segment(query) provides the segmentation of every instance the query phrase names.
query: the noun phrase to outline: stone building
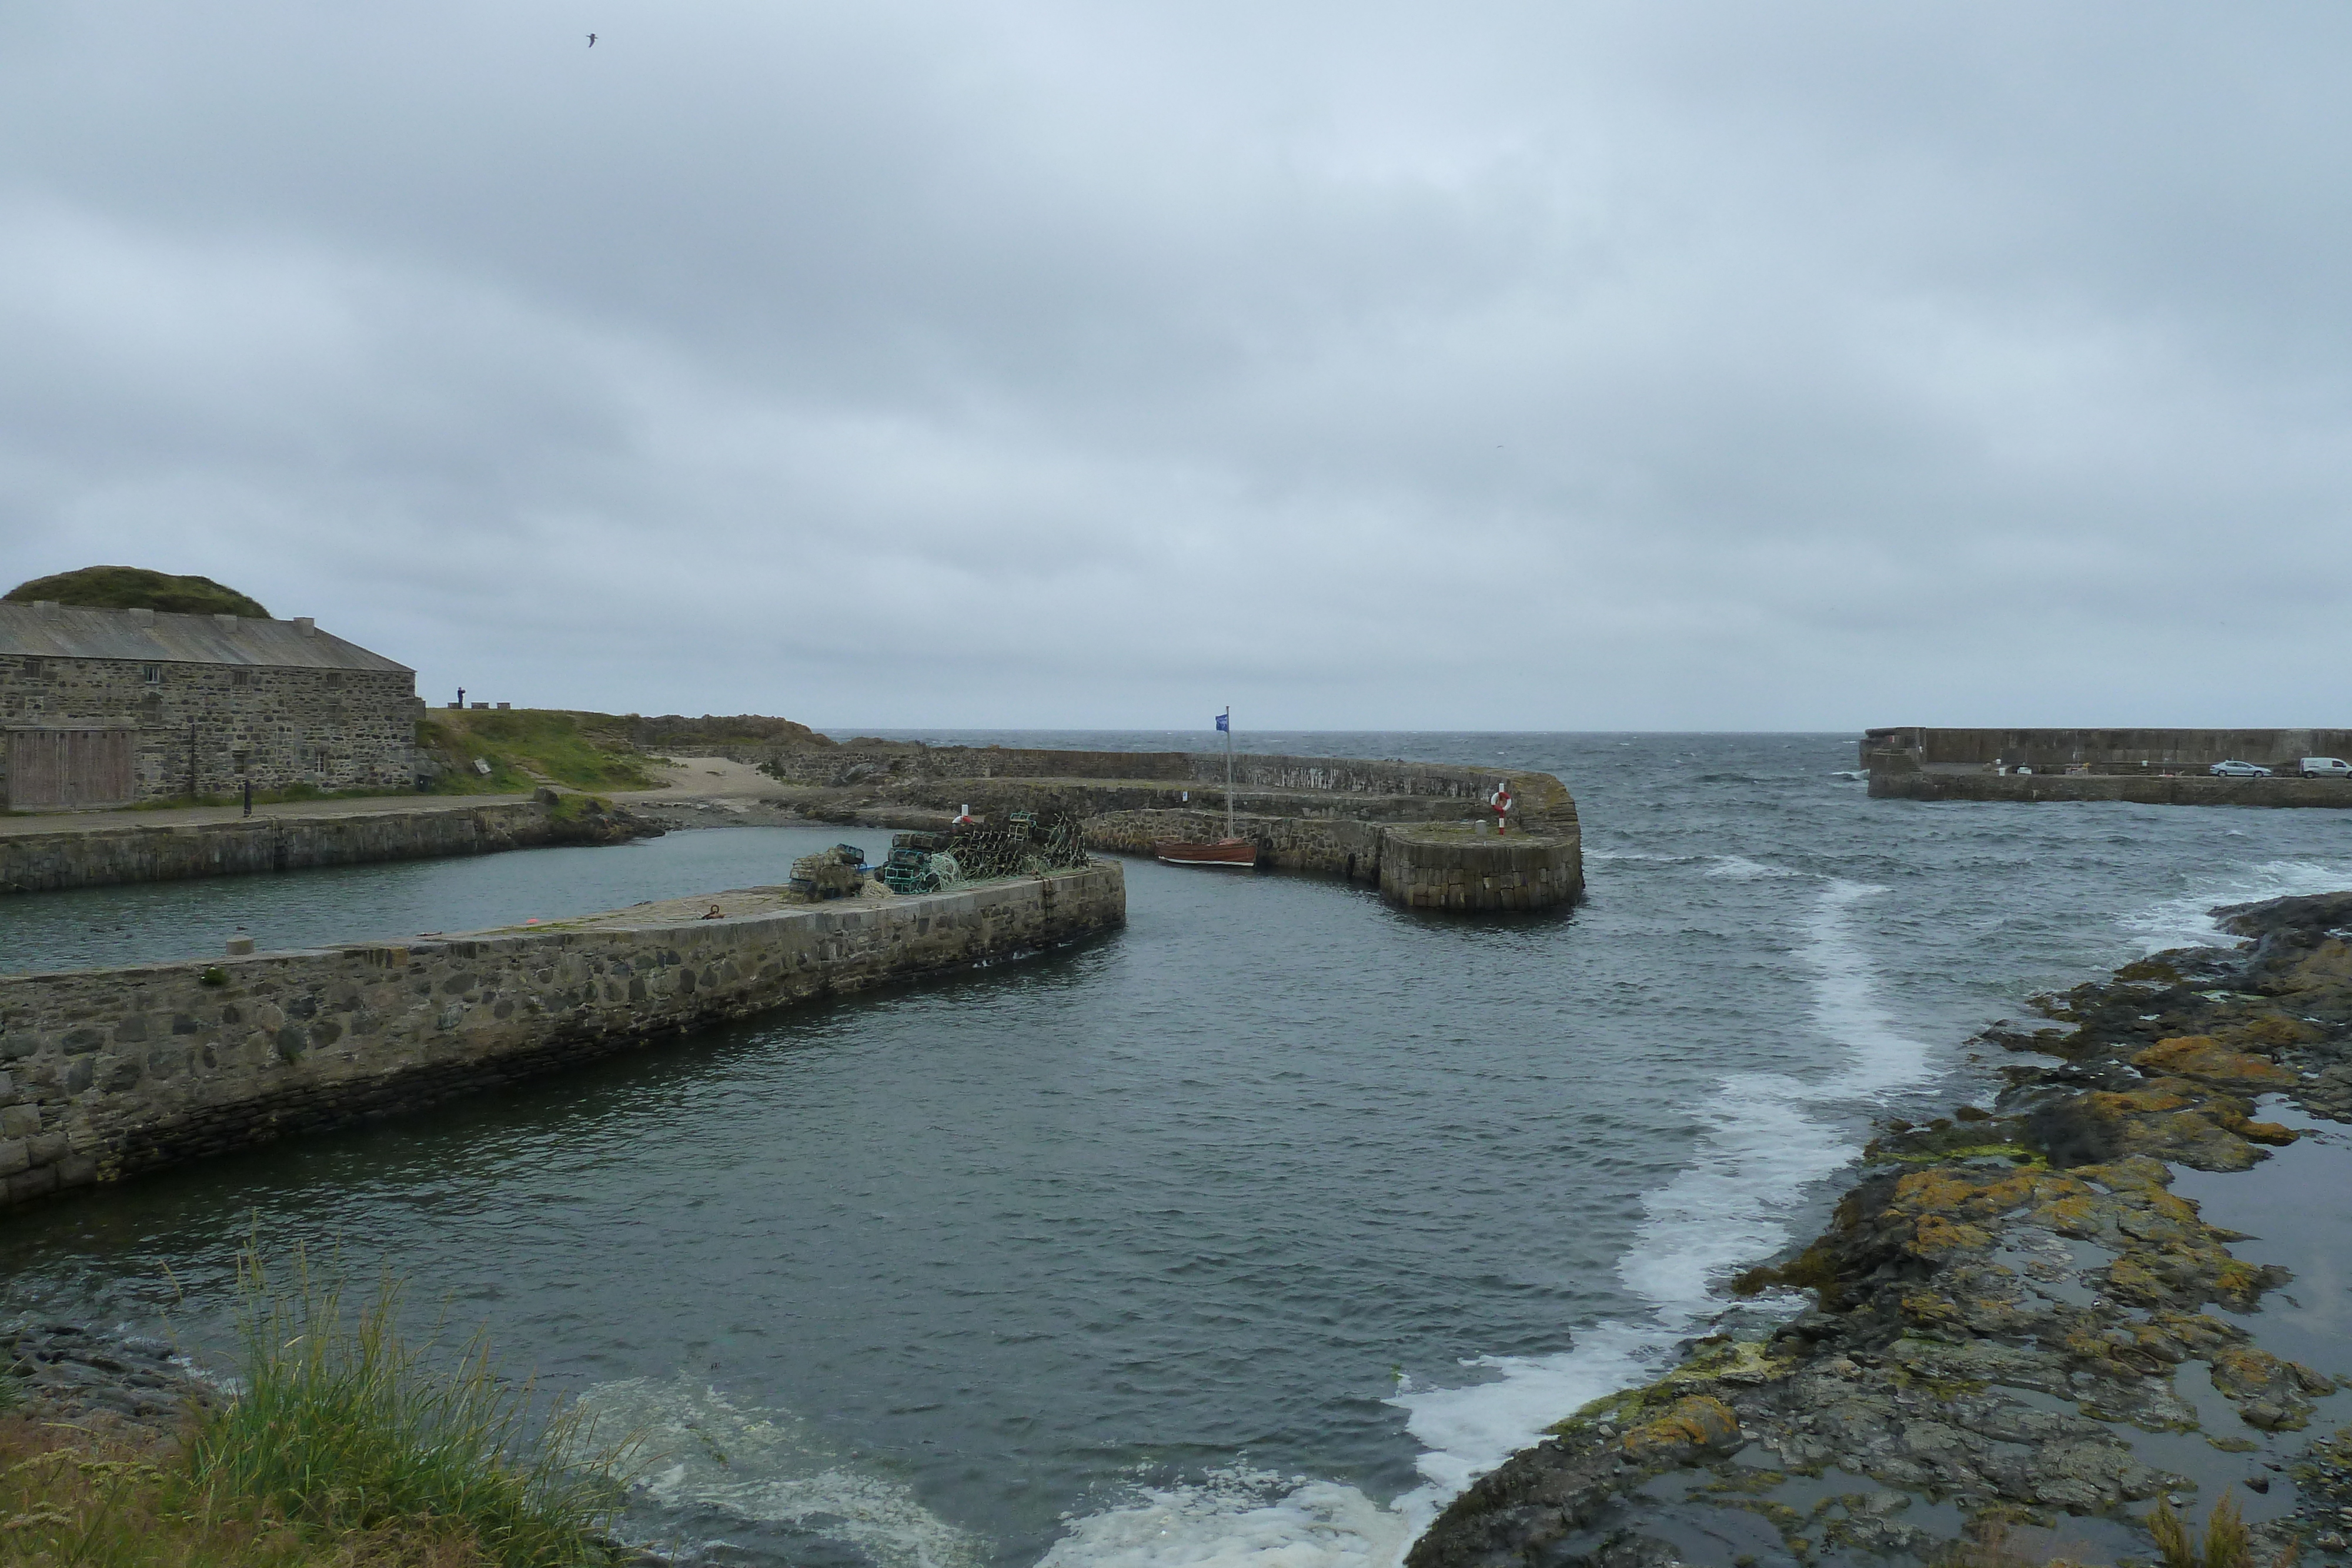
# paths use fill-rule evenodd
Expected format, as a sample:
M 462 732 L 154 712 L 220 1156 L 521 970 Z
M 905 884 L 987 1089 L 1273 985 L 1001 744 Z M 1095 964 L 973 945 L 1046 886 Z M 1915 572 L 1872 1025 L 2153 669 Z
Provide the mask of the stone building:
M 0 803 L 11 809 L 101 806 L 237 790 L 248 778 L 256 788 L 402 789 L 415 780 L 416 721 L 422 711 L 410 669 L 318 629 L 309 617 L 290 621 L 67 606 L 0 601 Z

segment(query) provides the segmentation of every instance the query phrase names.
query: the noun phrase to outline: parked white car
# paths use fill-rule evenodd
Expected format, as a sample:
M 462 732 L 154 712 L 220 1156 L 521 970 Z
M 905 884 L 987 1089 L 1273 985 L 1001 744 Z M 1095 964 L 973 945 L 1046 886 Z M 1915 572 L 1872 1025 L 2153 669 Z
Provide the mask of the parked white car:
M 2211 776 L 2249 779 L 2272 777 L 2272 770 L 2268 768 L 2236 759 L 2228 759 L 2210 765 L 2209 771 Z
M 2352 778 L 2352 761 L 2330 757 L 2307 757 L 2299 759 L 2298 773 L 2305 778 Z

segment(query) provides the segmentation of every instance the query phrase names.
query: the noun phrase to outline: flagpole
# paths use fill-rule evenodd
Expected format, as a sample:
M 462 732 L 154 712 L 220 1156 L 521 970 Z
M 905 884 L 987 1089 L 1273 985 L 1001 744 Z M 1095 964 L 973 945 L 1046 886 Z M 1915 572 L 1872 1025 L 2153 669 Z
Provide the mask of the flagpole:
M 1227 821 L 1226 838 L 1231 841 L 1234 836 L 1233 738 L 1230 723 L 1231 709 L 1229 705 L 1224 713 L 1224 721 L 1221 727 L 1224 729 L 1227 768 L 1225 802 Z

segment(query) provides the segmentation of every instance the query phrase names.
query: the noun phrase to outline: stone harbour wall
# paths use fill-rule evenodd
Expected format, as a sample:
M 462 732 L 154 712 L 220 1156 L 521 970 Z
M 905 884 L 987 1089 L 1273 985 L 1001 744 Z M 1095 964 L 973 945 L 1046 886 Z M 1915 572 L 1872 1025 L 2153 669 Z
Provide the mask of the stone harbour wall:
M 1574 900 L 1583 889 L 1580 842 L 1576 839 L 1529 834 L 1480 835 L 1457 829 L 1391 828 L 1386 831 L 1379 874 L 1381 894 L 1388 902 L 1408 907 L 1454 910 L 1533 910 Z
M 478 854 L 558 842 L 562 836 L 547 804 L 532 800 L 493 804 L 435 805 L 399 804 L 377 810 L 295 815 L 280 811 L 214 823 L 151 825 L 133 822 L 67 831 L 0 834 L 0 894 L 412 859 Z
M 1922 768 L 2006 765 L 2056 770 L 2074 765 L 2098 767 L 2200 767 L 2230 758 L 2284 768 L 2309 755 L 2352 758 L 2352 731 L 2336 729 L 1984 728 L 1890 727 L 1867 730 L 1860 743 L 1860 766 L 1872 770 L 1902 771 Z
M 2151 777 L 2115 774 L 2015 774 L 1872 771 L 1867 792 L 1874 798 L 1937 800 L 2009 801 L 2124 801 L 2145 804 L 2215 806 L 2352 808 L 2352 779 L 2300 778 L 2234 779 L 2206 776 Z
M 1055 796 L 1080 811 L 1178 807 L 1188 789 L 1193 805 L 1223 806 L 1225 758 L 1222 752 L 1105 752 L 959 747 L 867 748 L 855 747 L 734 748 L 727 755 L 759 766 L 782 782 L 808 787 L 876 791 L 920 804 L 1002 801 L 1032 806 Z M 1270 801 L 1250 796 L 1284 795 L 1281 814 L 1380 815 L 1394 820 L 1448 819 L 1482 811 L 1497 780 L 1509 780 L 1518 816 L 1542 831 L 1574 829 L 1576 810 L 1568 790 L 1552 774 L 1384 760 L 1237 754 L 1234 759 L 1235 805 L 1264 813 Z
M 1258 846 L 1260 864 L 1276 869 L 1323 873 L 1376 884 L 1382 849 L 1383 824 L 1339 818 L 1276 817 L 1239 813 L 1234 819 L 1235 833 Z M 1221 811 L 1137 809 L 1102 812 L 1085 821 L 1085 839 L 1087 848 L 1149 856 L 1159 840 L 1213 841 L 1224 836 L 1226 820 Z
M 775 907 L 720 920 L 693 920 L 675 905 L 561 925 L 399 945 L 373 944 L 100 970 L 0 977 L 0 1205 L 14 1204 L 311 1130 L 412 1109 L 490 1084 L 555 1071 L 628 1046 L 827 994 L 843 994 L 1009 959 L 1111 930 L 1125 921 L 1124 875 L 1114 862 L 933 894 Z
M 1377 886 L 1387 901 L 1402 906 L 1463 911 L 1533 910 L 1573 902 L 1583 891 L 1580 837 L 1575 832 L 1484 834 L 1453 824 L 1383 823 L 1329 818 L 1267 817 L 1236 814 L 1234 834 L 1257 845 L 1261 866 L 1330 873 Z M 1157 841 L 1213 841 L 1224 835 L 1225 819 L 1217 812 L 1144 810 L 1104 813 L 1086 821 L 1088 848 L 1150 856 Z

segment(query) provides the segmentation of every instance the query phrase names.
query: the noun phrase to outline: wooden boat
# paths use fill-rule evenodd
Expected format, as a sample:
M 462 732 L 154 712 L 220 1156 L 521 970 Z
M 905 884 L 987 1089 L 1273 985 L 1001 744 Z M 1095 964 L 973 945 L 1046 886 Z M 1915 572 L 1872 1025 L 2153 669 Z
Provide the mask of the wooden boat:
M 1244 839 L 1231 838 L 1213 842 L 1190 842 L 1179 841 L 1156 841 L 1153 844 L 1154 857 L 1168 863 L 1251 868 L 1256 863 L 1258 851 L 1255 844 Z
M 1216 720 L 1216 728 L 1224 734 L 1227 767 L 1225 799 L 1226 836 L 1215 841 L 1154 841 L 1153 849 L 1156 859 L 1172 864 L 1252 868 L 1255 866 L 1258 852 L 1255 844 L 1237 836 L 1234 829 L 1234 768 L 1229 706 Z

